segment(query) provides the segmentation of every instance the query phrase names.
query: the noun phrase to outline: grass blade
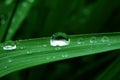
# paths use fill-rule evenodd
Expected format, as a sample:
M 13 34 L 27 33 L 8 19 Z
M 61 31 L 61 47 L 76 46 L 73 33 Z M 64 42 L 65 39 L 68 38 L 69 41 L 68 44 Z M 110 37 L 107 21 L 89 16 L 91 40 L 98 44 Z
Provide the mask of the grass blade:
M 50 39 L 49 37 L 45 38 L 35 39 L 27 40 L 15 41 L 16 45 L 17 45 L 17 49 L 16 50 L 8 51 L 3 50 L 1 46 L 0 51 L 0 77 L 1 77 L 11 72 L 26 68 L 50 62 L 61 60 L 68 59 L 70 58 L 82 56 L 94 54 L 107 51 L 118 49 L 120 49 L 120 32 L 116 32 L 114 33 L 104 33 L 88 34 L 74 35 L 70 36 L 71 41 L 69 45 L 68 46 L 58 47 L 51 47 L 49 43 Z M 2 46 L 5 43 L 1 43 L 0 45 Z
M 33 1 L 31 0 L 26 0 L 24 1 L 19 4 L 14 16 L 11 23 L 10 28 L 8 32 L 8 35 L 6 36 L 6 40 L 10 40 L 14 35 L 17 30 L 19 29 L 20 25 L 27 15 L 27 13 L 28 13 L 30 9 L 33 4 Z M 24 15 L 23 16 L 23 14 L 24 14 Z
M 0 3 L 0 42 L 3 42 L 4 40 L 5 35 L 9 26 L 10 21 L 12 17 L 14 10 L 14 8 L 16 4 L 14 3 L 8 5 L 3 3 Z

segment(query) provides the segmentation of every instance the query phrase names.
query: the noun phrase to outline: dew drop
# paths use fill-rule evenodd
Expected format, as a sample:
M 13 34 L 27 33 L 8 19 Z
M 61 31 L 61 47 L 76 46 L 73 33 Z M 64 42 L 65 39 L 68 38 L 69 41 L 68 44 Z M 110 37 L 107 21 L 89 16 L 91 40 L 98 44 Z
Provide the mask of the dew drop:
M 65 57 L 63 54 L 62 57 Z
M 15 42 L 11 41 L 8 41 L 4 43 L 3 46 L 3 50 L 15 50 L 17 48 Z
M 27 51 L 27 54 L 31 54 L 31 51 Z
M 70 40 L 67 34 L 66 34 L 62 32 L 58 32 L 58 33 L 53 34 L 50 40 L 50 45 L 53 46 L 65 46 L 70 44 Z
M 9 67 L 5 66 L 4 66 L 5 69 Z
M 84 44 L 84 38 L 79 38 L 77 42 L 77 44 Z
M 66 55 L 65 53 L 64 57 L 68 57 L 67 53 Z
M 57 57 L 54 56 L 51 58 L 55 59 Z
M 48 57 L 45 59 L 49 60 L 51 58 Z
M 69 55 L 65 54 L 61 56 L 64 58 L 69 57 L 67 56 Z
M 95 37 L 91 37 L 90 39 L 90 43 L 97 43 L 97 38 Z
M 105 36 L 103 36 L 101 40 L 103 42 L 109 42 L 109 37 Z
M 65 58 L 69 56 L 67 54 L 63 54 L 65 55 L 63 55 L 61 56 Z
M 13 61 L 11 60 L 10 58 L 8 61 L 9 63 Z
M 48 46 L 44 44 L 43 47 L 47 47 Z

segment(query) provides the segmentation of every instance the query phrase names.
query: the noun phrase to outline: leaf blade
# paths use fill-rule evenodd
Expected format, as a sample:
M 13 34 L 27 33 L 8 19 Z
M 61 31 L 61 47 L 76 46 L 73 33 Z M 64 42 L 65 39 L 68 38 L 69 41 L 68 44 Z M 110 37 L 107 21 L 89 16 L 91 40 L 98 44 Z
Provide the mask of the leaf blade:
M 11 72 L 16 71 L 22 69 L 23 69 L 37 65 L 48 63 L 56 61 L 61 60 L 72 58 L 82 56 L 94 54 L 107 51 L 118 49 L 120 49 L 120 32 L 116 32 L 114 33 L 102 33 L 90 34 L 72 35 L 70 37 L 71 40 L 70 45 L 61 47 L 51 47 L 49 43 L 50 39 L 49 37 L 45 38 L 26 40 L 16 41 L 17 49 L 12 51 L 4 51 L 1 47 L 0 50 L 0 77 L 1 77 Z M 5 43 L 0 44 L 1 45 Z M 11 62 L 9 61 L 10 59 L 11 61 Z

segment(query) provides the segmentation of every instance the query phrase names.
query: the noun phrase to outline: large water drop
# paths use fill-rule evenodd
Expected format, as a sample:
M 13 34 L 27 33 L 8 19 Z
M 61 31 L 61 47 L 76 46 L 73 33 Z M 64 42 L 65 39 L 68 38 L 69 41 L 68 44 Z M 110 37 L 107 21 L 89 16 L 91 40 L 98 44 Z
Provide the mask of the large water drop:
M 65 46 L 70 44 L 70 40 L 67 34 L 60 32 L 53 34 L 50 40 L 50 45 L 53 46 Z
M 11 41 L 8 41 L 4 43 L 3 46 L 3 50 L 15 50 L 17 48 L 15 42 Z

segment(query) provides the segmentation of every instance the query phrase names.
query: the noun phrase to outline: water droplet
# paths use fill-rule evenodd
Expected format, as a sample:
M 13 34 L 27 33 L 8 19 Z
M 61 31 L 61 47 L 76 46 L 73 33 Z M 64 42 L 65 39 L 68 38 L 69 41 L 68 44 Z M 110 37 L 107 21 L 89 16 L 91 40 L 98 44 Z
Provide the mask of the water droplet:
M 49 60 L 51 58 L 48 57 L 45 59 Z
M 67 53 L 66 55 L 65 53 L 64 57 L 68 57 Z
M 3 46 L 3 50 L 15 50 L 17 48 L 15 42 L 11 41 L 8 41 L 4 43 Z
M 51 58 L 55 59 L 57 57 L 54 56 Z
M 97 38 L 95 37 L 91 37 L 90 39 L 90 43 L 97 43 Z
M 84 44 L 84 38 L 79 38 L 77 42 L 77 44 Z
M 6 16 L 4 15 L 0 15 L 0 25 L 4 25 L 6 21 Z
M 103 42 L 109 42 L 109 37 L 105 36 L 103 36 L 101 40 Z
M 66 54 L 65 54 L 61 56 L 64 57 L 64 58 L 69 56 Z
M 5 69 L 9 67 L 5 66 L 4 66 Z
M 64 46 L 69 45 L 70 41 L 70 40 L 67 34 L 60 32 L 53 34 L 50 41 L 50 45 L 53 46 Z
M 11 58 L 10 60 L 9 58 L 8 62 L 12 62 Z
M 48 46 L 44 44 L 43 47 L 47 47 Z
M 31 54 L 31 51 L 27 51 L 27 54 Z

